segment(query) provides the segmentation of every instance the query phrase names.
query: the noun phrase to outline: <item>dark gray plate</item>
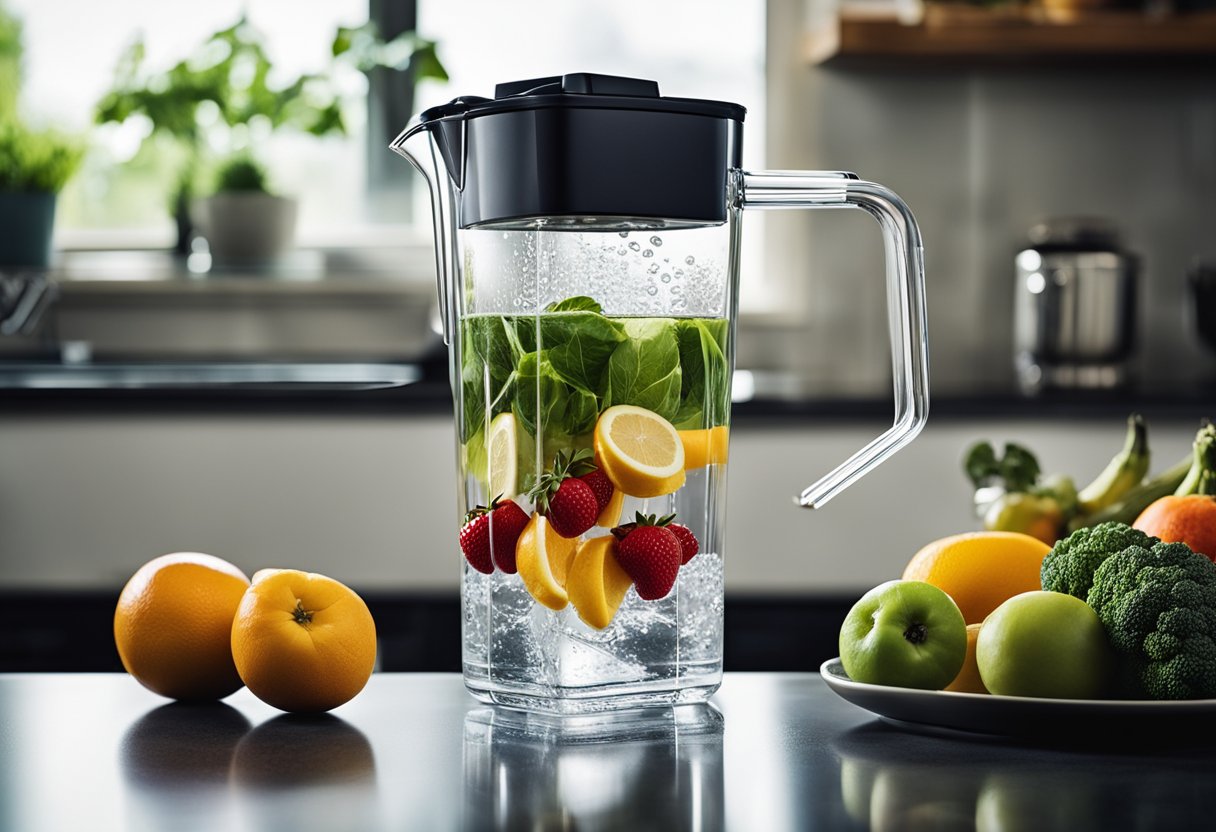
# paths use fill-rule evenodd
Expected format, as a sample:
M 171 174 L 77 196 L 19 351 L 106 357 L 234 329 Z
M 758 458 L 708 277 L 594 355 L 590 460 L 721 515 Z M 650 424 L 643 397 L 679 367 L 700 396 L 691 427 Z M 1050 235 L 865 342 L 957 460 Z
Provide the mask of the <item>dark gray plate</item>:
M 1104 700 L 1071 700 L 933 691 L 859 683 L 848 678 L 838 657 L 824 662 L 819 671 L 830 688 L 841 697 L 899 727 L 931 733 L 961 732 L 1003 739 L 1038 739 L 1097 738 L 1114 732 L 1126 737 L 1129 731 L 1142 736 L 1191 735 L 1216 728 L 1216 700 L 1158 701 Z

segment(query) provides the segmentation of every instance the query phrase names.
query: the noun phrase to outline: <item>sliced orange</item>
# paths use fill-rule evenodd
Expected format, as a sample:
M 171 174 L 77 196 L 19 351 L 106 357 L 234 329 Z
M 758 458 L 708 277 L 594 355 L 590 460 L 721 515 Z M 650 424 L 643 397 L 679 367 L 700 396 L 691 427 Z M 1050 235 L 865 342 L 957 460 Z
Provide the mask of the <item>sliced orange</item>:
M 728 458 L 729 428 L 724 425 L 706 429 L 678 430 L 685 455 L 685 470 L 693 470 L 712 464 L 726 463 Z
M 593 440 L 596 462 L 617 488 L 627 495 L 642 498 L 656 497 L 672 493 L 683 485 L 685 478 L 684 468 L 685 460 L 684 447 L 679 434 L 671 423 L 653 411 L 630 405 L 617 405 L 607 409 L 600 415 L 595 428 Z
M 619 523 L 623 507 L 624 493 L 618 488 L 614 488 L 613 494 L 609 502 L 601 512 L 596 521 L 596 525 L 603 528 L 613 528 Z
M 566 539 L 549 528 L 547 520 L 541 515 L 534 513 L 516 542 L 516 564 L 518 572 L 527 590 L 538 603 L 555 610 L 563 609 L 569 602 L 566 587 L 567 574 L 578 543 L 578 538 Z
M 618 563 L 613 553 L 615 538 L 609 535 L 584 540 L 575 553 L 570 569 L 566 587 L 570 602 L 575 608 L 581 620 L 593 628 L 604 629 L 611 623 L 630 586 L 632 581 Z

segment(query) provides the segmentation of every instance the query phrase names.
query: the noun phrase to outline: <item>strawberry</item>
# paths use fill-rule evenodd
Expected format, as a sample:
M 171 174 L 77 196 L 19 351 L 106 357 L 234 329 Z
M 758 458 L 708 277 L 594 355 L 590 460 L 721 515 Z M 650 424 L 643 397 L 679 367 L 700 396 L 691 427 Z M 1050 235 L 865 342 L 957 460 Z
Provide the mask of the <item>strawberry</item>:
M 596 491 L 586 482 L 579 478 L 595 471 L 590 449 L 584 449 L 569 455 L 564 449 L 557 452 L 552 470 L 542 475 L 529 495 L 535 502 L 537 511 L 547 518 L 552 529 L 562 537 L 571 538 L 579 536 L 594 526 L 601 510 Z
M 656 520 L 654 516 L 643 516 L 639 511 L 636 521 L 613 529 L 612 533 L 618 540 L 615 553 L 618 563 L 633 581 L 639 597 L 645 600 L 657 600 L 667 596 L 674 585 L 683 555 L 680 541 L 667 526 L 671 522 L 672 516 Z
M 604 510 L 610 502 L 615 491 L 615 487 L 606 475 L 600 469 L 596 468 L 590 472 L 577 478 L 590 486 L 595 495 L 600 513 Z
M 687 564 L 699 551 L 699 542 L 693 533 L 688 527 L 675 523 L 671 523 L 667 527 L 676 537 L 680 542 L 682 550 L 682 556 L 681 565 Z
M 496 501 L 490 517 L 491 547 L 493 562 L 503 573 L 516 574 L 516 542 L 530 518 L 512 499 L 504 502 Z
M 512 500 L 503 502 L 496 498 L 489 507 L 478 506 L 468 512 L 459 536 L 460 547 L 466 559 L 474 569 L 485 574 L 492 574 L 495 563 L 503 572 L 515 573 L 515 543 L 528 521 L 528 515 Z

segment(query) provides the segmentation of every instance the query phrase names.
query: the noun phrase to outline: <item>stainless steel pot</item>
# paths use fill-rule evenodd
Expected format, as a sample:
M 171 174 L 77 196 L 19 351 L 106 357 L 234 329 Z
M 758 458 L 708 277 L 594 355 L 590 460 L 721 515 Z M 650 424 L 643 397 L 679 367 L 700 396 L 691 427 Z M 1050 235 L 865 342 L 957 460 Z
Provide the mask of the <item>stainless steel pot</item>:
M 1046 387 L 1111 387 L 1127 380 L 1127 363 L 1135 350 L 1138 256 L 1122 250 L 1116 233 L 1106 225 L 1095 221 L 1068 220 L 1045 223 L 1031 230 L 1031 245 L 1015 257 L 1017 277 L 1014 312 L 1015 364 L 1022 387 L 1030 392 Z

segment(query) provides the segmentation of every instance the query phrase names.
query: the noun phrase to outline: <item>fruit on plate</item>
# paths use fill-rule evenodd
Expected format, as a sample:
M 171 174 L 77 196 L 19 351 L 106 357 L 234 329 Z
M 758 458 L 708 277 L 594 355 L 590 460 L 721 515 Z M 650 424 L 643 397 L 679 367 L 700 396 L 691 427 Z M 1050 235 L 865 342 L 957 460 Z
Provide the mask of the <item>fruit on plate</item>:
M 603 629 L 609 626 L 632 584 L 631 578 L 619 564 L 615 556 L 616 538 L 610 534 L 588 539 L 580 543 L 571 562 L 566 587 L 570 603 L 575 609 L 583 622 L 596 629 Z
M 1015 532 L 974 532 L 945 537 L 924 546 L 909 562 L 902 576 L 904 580 L 922 581 L 932 584 L 947 593 L 958 606 L 967 623 L 979 623 L 1002 602 L 1015 595 L 1040 588 L 1040 568 L 1044 557 L 1051 547 L 1029 535 Z
M 944 688 L 946 691 L 985 694 L 989 692 L 985 686 L 979 672 L 976 654 L 976 646 L 978 637 L 982 624 L 967 624 L 967 637 L 966 652 L 962 668 L 951 683 Z
M 515 553 L 516 543 L 530 517 L 512 500 L 494 500 L 490 507 L 478 506 L 467 513 L 459 537 L 460 548 L 466 559 L 474 569 L 485 574 L 493 573 L 495 565 L 503 572 L 511 574 L 516 572 Z
M 1135 521 L 1132 527 L 1162 541 L 1185 543 L 1194 551 L 1216 562 L 1216 496 L 1205 494 L 1191 494 L 1182 496 L 1171 495 L 1160 498 L 1147 507 Z
M 684 449 L 685 459 L 684 467 L 686 471 L 702 468 L 708 465 L 726 463 L 728 459 L 729 437 L 729 428 L 723 425 L 705 429 L 690 429 L 677 431 Z
M 611 499 L 611 494 L 603 494 L 603 504 L 595 488 L 581 477 L 598 472 L 588 448 L 570 454 L 565 449 L 557 451 L 552 469 L 541 476 L 528 496 L 534 501 L 538 512 L 547 518 L 553 531 L 565 538 L 577 538 L 595 525 L 602 510 Z
M 255 574 L 230 625 L 232 655 L 241 679 L 256 696 L 276 708 L 292 712 L 315 713 L 327 711 L 347 702 L 364 688 L 373 671 L 377 646 L 375 622 L 365 603 L 356 593 L 338 581 L 322 575 L 287 569 L 263 569 Z
M 636 516 L 636 521 L 613 529 L 612 534 L 617 540 L 616 559 L 635 584 L 638 596 L 644 600 L 656 600 L 666 597 L 674 585 L 684 552 L 679 539 L 668 527 L 674 515 L 658 518 L 653 515 L 645 516 L 639 512 Z
M 656 497 L 676 492 L 685 482 L 685 463 L 684 446 L 677 431 L 671 423 L 655 412 L 633 405 L 615 405 L 604 410 L 597 420 L 593 436 L 595 461 L 616 487 L 627 495 L 640 498 Z
M 674 523 L 671 523 L 667 526 L 680 542 L 682 554 L 681 566 L 686 564 L 699 552 L 699 543 L 693 532 L 686 526 Z
M 229 640 L 233 617 L 250 581 L 240 569 L 225 560 L 203 553 L 176 553 L 156 557 L 137 570 L 120 594 L 113 622 L 115 643 L 124 668 L 147 688 L 163 696 L 180 700 L 197 701 L 221 699 L 243 685 L 233 661 Z
M 516 546 L 516 566 L 526 589 L 537 602 L 553 610 L 563 609 L 569 602 L 566 585 L 570 562 L 578 544 L 577 539 L 563 537 L 552 530 L 546 518 L 538 513 L 534 513 L 518 539 Z
M 934 690 L 943 688 L 957 676 L 965 658 L 967 637 L 965 620 L 955 602 L 941 589 L 921 581 L 898 580 L 884 583 L 864 594 L 846 616 L 839 635 L 839 647 L 842 664 L 849 677 L 858 682 Z
M 1020 594 L 1004 602 L 985 620 L 978 636 L 976 654 L 979 671 L 985 686 L 992 694 L 1069 699 L 1091 699 L 1099 697 L 1107 689 L 1113 664 L 1113 654 L 1104 628 L 1097 614 L 1083 601 L 1065 593 L 1039 590 Z

